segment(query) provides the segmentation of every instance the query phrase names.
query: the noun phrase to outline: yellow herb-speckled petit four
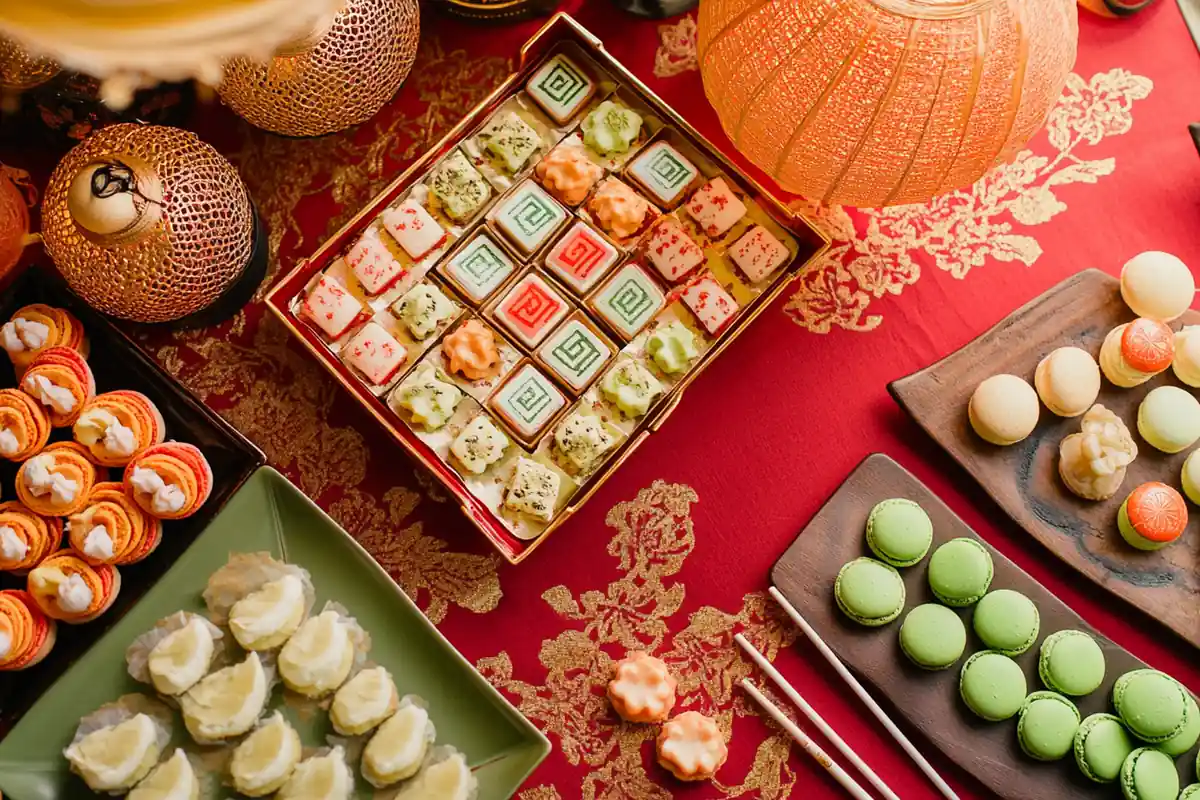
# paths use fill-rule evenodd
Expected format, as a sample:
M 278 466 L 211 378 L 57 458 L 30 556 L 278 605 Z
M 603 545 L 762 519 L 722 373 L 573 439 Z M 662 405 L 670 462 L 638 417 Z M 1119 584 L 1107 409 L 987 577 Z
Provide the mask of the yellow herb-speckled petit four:
M 456 149 L 431 172 L 428 181 L 430 190 L 440 203 L 449 217 L 457 221 L 467 220 L 487 202 L 491 195 L 491 186 L 460 150 Z
M 584 143 L 602 155 L 615 154 L 628 152 L 641 131 L 643 120 L 641 115 L 613 101 L 606 100 L 589 113 L 581 125 Z
M 441 324 L 454 316 L 458 309 L 457 305 L 436 286 L 427 282 L 422 282 L 411 290 L 393 306 L 393 312 L 405 325 L 416 340 L 424 340 L 436 331 Z
M 660 327 L 649 336 L 646 343 L 646 351 L 662 371 L 668 374 L 676 374 L 685 371 L 699 354 L 695 344 L 695 334 L 679 321 L 674 321 Z
M 514 175 L 522 170 L 539 146 L 540 140 L 538 133 L 515 112 L 509 111 L 497 115 L 477 136 L 478 141 L 493 156 L 499 161 L 510 175 Z
M 482 474 L 488 467 L 500 460 L 509 442 L 508 438 L 501 432 L 488 416 L 481 414 L 473 419 L 459 434 L 452 443 L 450 449 L 456 460 L 466 471 L 476 475 Z
M 598 417 L 592 415 L 575 412 L 568 416 L 558 427 L 555 432 L 555 443 L 560 453 L 580 471 L 586 471 L 592 468 L 613 446 L 615 439 Z
M 442 380 L 438 376 L 436 368 L 426 363 L 416 368 L 411 375 L 402 382 L 392 394 L 392 400 L 395 405 L 410 412 L 413 423 L 432 431 L 443 427 L 453 414 L 463 396 L 463 392 L 453 384 Z
M 627 417 L 636 418 L 645 414 L 651 405 L 664 391 L 664 387 L 648 369 L 636 361 L 627 360 L 619 363 L 602 378 L 599 385 L 602 393 L 611 402 Z
M 518 461 L 504 498 L 505 507 L 515 512 L 522 513 L 543 521 L 549 521 L 553 516 L 560 486 L 560 476 L 551 469 L 535 461 L 521 457 Z

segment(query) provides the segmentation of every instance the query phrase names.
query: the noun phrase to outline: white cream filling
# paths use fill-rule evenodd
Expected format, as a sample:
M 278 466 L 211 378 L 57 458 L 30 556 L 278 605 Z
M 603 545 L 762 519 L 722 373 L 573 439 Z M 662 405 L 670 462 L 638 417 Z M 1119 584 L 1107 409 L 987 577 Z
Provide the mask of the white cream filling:
M 0 342 L 8 353 L 17 353 L 42 347 L 47 341 L 49 334 L 49 327 L 43 323 L 28 320 L 18 317 L 4 325 L 0 330 Z
M 20 448 L 20 443 L 15 434 L 9 428 L 5 428 L 0 431 L 0 454 L 9 457 L 13 456 L 19 452 Z
M 15 562 L 23 560 L 27 555 L 29 548 L 27 543 L 18 535 L 14 529 L 8 526 L 2 526 L 0 530 L 0 555 L 7 561 Z
M 56 464 L 53 454 L 41 454 L 27 461 L 24 468 L 25 484 L 30 493 L 36 497 L 43 497 L 49 493 L 53 502 L 60 505 L 68 504 L 74 501 L 78 488 L 77 482 L 50 471 Z
M 179 511 L 186 502 L 186 497 L 182 489 L 173 485 L 165 485 L 154 493 L 151 503 L 151 508 L 154 513 L 159 514 L 173 513 Z
M 114 552 L 113 540 L 104 526 L 99 525 L 92 528 L 84 538 L 83 547 L 83 553 L 92 558 L 100 560 L 108 560 L 113 558 Z
M 33 395 L 44 405 L 49 407 L 59 414 L 70 414 L 76 406 L 76 400 L 72 392 L 68 389 L 58 386 L 42 375 L 30 375 L 25 378 L 24 384 L 26 391 Z
M 60 583 L 57 588 L 57 595 L 59 608 L 68 613 L 81 613 L 87 610 L 93 602 L 94 596 L 93 592 L 81 576 L 75 574 L 69 576 L 66 580 Z
M 302 581 L 294 575 L 288 574 L 277 580 L 267 583 L 260 589 L 234 604 L 230 615 L 229 624 L 243 641 L 253 641 L 274 634 L 284 628 L 296 613 L 296 607 L 304 602 L 304 589 Z M 274 602 L 264 602 L 266 598 L 274 596 Z
M 147 494 L 153 494 L 159 489 L 165 486 L 165 483 L 155 470 L 141 467 L 135 466 L 131 478 L 131 483 L 137 491 Z
M 122 424 L 119 419 L 106 409 L 93 408 L 83 412 L 73 429 L 77 441 L 89 448 L 102 442 L 106 451 L 118 456 L 128 456 L 133 454 L 136 448 L 137 440 L 132 429 Z

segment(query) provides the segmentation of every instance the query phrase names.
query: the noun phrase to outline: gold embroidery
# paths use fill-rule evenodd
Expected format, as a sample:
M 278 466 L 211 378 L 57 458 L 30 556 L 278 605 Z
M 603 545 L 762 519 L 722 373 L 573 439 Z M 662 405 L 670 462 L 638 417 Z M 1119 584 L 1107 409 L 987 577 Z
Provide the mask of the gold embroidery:
M 653 72 L 657 78 L 667 78 L 698 69 L 697 40 L 697 28 L 694 15 L 688 14 L 677 22 L 659 25 L 660 46 L 656 52 Z
M 882 315 L 867 313 L 872 302 L 889 294 L 897 295 L 920 278 L 921 259 L 931 259 L 935 266 L 959 279 L 991 260 L 1032 265 L 1043 253 L 1035 237 L 1017 232 L 1021 226 L 1041 225 L 1068 208 L 1054 193 L 1054 187 L 1075 183 L 1093 183 L 1114 171 L 1115 158 L 1083 160 L 1076 151 L 1082 146 L 1097 145 L 1104 137 L 1125 134 L 1132 126 L 1132 102 L 1146 98 L 1154 86 L 1150 80 L 1119 68 L 1094 75 L 1089 82 L 1074 74 L 1069 76 L 1064 93 L 1047 119 L 1047 139 L 1055 152 L 1049 157 L 1023 150 L 1012 163 L 995 168 L 969 188 L 951 192 L 923 204 L 857 210 L 857 219 L 841 206 L 818 209 L 809 201 L 797 201 L 796 206 L 810 213 L 834 242 L 823 261 L 800 279 L 799 288 L 784 309 L 799 325 L 814 333 L 827 333 L 835 326 L 859 332 L 873 330 L 882 323 Z
M 562 800 L 557 790 L 553 786 L 547 785 L 543 785 L 522 791 L 518 795 L 518 800 Z

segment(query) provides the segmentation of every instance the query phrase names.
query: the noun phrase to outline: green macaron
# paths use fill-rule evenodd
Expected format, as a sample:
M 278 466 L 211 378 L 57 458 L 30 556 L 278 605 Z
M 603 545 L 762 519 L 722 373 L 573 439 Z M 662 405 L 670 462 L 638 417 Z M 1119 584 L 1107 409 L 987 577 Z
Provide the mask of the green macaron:
M 989 592 L 978 602 L 973 614 L 973 627 L 976 634 L 986 647 L 1014 657 L 1027 651 L 1036 641 L 1040 627 L 1040 617 L 1036 605 L 1025 595 L 1009 589 L 1000 589 Z
M 978 540 L 962 537 L 945 542 L 936 549 L 931 557 L 928 569 L 928 578 L 930 586 L 937 599 L 949 606 L 969 606 L 983 597 L 990 585 L 993 575 L 993 562 L 987 549 Z
M 1155 748 L 1174 758 L 1180 756 L 1189 751 L 1200 738 L 1200 708 L 1191 693 L 1185 689 L 1185 698 L 1187 706 L 1187 718 L 1183 729 L 1175 736 L 1163 742 L 1156 744 Z
M 1133 750 L 1126 758 L 1121 769 L 1120 778 L 1123 795 L 1128 800 L 1176 800 L 1179 793 L 1179 778 L 1173 761 L 1165 754 L 1152 748 L 1143 747 Z
M 1096 713 L 1087 717 L 1080 723 L 1073 742 L 1076 762 L 1083 774 L 1089 779 L 1098 783 L 1110 783 L 1118 779 L 1124 761 L 1134 748 L 1134 744 L 1125 727 L 1118 717 L 1105 713 Z
M 1079 711 L 1072 701 L 1054 692 L 1037 691 L 1030 694 L 1021 707 L 1017 730 L 1019 744 L 1025 754 L 1038 761 L 1053 761 L 1061 759 L 1071 752 L 1080 721 Z
M 842 567 L 835 580 L 834 594 L 838 606 L 846 616 L 862 625 L 871 626 L 885 625 L 898 617 L 905 604 L 905 586 L 901 577 L 894 567 L 874 559 L 863 557 L 849 562 Z
M 880 502 L 869 513 L 866 528 L 866 539 L 868 547 L 879 559 L 896 567 L 908 567 L 916 564 L 924 558 L 932 542 L 933 530 L 932 523 L 925 511 L 916 502 L 901 498 L 892 498 Z
M 1115 710 L 1130 731 L 1139 738 L 1150 743 L 1163 743 L 1184 732 L 1187 722 L 1188 707 L 1186 693 L 1181 684 L 1162 672 L 1150 669 L 1139 669 L 1124 674 L 1115 681 L 1112 695 Z
M 1185 786 L 1179 795 L 1178 800 L 1200 800 L 1200 783 L 1196 783 Z
M 917 606 L 908 612 L 901 626 L 899 636 L 902 651 L 916 665 L 924 669 L 938 670 L 950 667 L 962 656 L 966 646 L 966 632 L 965 625 L 954 611 L 940 604 L 930 603 Z
M 1093 637 L 1084 632 L 1076 630 L 1062 630 L 1049 635 L 1042 643 L 1038 665 L 1040 678 L 1047 688 L 1071 696 L 1084 696 L 1094 691 L 1103 683 L 1105 672 L 1105 660 L 1103 652 Z
M 1009 657 L 995 651 L 979 651 L 970 656 L 964 664 L 960 676 L 959 687 L 961 696 L 968 707 L 978 716 L 988 721 L 999 721 L 1007 719 L 1019 712 L 1025 700 L 1027 687 L 1025 676 L 1019 665 Z

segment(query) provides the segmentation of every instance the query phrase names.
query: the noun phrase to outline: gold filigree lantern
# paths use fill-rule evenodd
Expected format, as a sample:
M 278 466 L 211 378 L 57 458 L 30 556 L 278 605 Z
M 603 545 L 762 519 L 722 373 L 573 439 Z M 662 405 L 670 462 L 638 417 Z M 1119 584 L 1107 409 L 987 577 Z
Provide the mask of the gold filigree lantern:
M 163 126 L 120 124 L 101 129 L 69 152 L 57 166 L 46 190 L 42 211 L 42 234 L 46 250 L 72 289 L 91 305 L 108 315 L 140 322 L 195 322 L 213 312 L 214 304 L 227 308 L 234 298 L 245 302 L 265 270 L 265 248 L 255 246 L 261 239 L 248 193 L 232 164 L 190 132 Z
M 31 55 L 10 39 L 0 36 L 0 88 L 19 91 L 36 87 L 54 78 L 60 71 L 60 67 L 53 59 Z
M 416 0 L 347 0 L 337 13 L 306 35 L 284 46 L 267 63 L 241 57 L 227 61 L 218 93 L 233 110 L 252 124 L 273 132 L 291 136 L 320 136 L 366 121 L 388 102 L 409 74 L 416 55 L 420 26 L 420 11 Z

